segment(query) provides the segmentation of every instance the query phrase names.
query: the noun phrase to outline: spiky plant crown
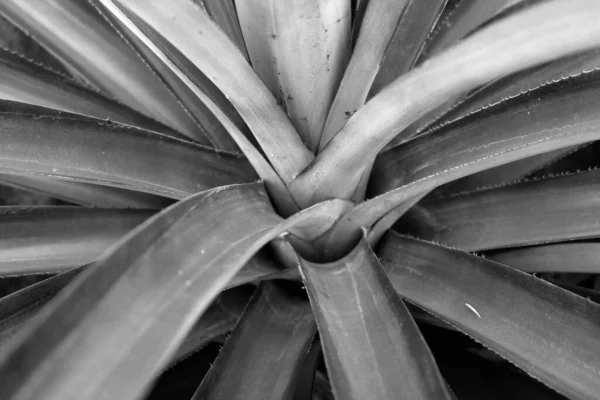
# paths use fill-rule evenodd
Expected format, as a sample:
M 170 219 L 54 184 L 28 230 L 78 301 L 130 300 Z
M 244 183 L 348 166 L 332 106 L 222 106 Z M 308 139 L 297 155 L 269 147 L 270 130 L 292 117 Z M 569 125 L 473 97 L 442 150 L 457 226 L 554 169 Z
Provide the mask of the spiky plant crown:
M 429 349 L 439 341 L 423 337 L 421 330 L 435 325 L 446 349 L 464 333 L 479 343 L 474 360 L 493 359 L 504 372 L 516 367 L 571 399 L 600 399 L 600 311 L 595 290 L 561 279 L 552 284 L 535 273 L 580 273 L 592 281 L 597 270 L 599 225 L 599 171 L 555 174 L 596 164 L 586 161 L 585 145 L 600 138 L 600 24 L 600 3 L 595 0 L 355 0 L 3 0 L 4 34 L 6 48 L 0 49 L 0 183 L 59 198 L 74 205 L 0 208 L 0 274 L 7 275 L 50 273 L 56 276 L 0 299 L 0 399 L 141 399 L 164 369 L 231 331 L 209 372 L 203 376 L 193 399 L 452 399 L 469 395 L 460 382 Z M 553 396 L 526 378 L 505 396 L 515 397 L 518 389 Z M 467 384 L 475 398 L 493 398 L 490 390 Z

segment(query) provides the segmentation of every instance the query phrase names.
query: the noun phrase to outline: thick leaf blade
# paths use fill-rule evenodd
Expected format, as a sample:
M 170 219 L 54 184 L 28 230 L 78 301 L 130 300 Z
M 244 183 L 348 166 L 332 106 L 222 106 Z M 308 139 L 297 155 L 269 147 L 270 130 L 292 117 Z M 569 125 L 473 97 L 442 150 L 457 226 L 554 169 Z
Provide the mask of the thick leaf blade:
M 373 174 L 372 193 L 380 193 L 390 190 L 359 205 L 340 221 L 331 236 L 336 241 L 343 241 L 343 232 L 353 231 L 357 233 L 360 227 L 370 227 L 381 218 L 410 199 L 428 192 L 437 187 L 462 177 L 525 158 L 595 140 L 600 137 L 597 128 L 600 118 L 596 105 L 599 99 L 596 88 L 600 81 L 598 73 L 589 73 L 569 81 L 542 88 L 522 98 L 501 103 L 497 109 L 482 111 L 489 119 L 487 123 L 477 118 L 456 122 L 456 126 L 436 131 L 384 152 L 376 162 Z M 458 137 L 468 137 L 467 141 Z M 541 103 L 538 98 L 545 99 Z
M 3 99 L 26 103 L 113 121 L 123 123 L 177 137 L 182 138 L 181 134 L 150 118 L 89 88 L 83 87 L 71 79 L 29 59 L 20 54 L 0 48 L 0 72 L 4 78 L 0 82 L 0 95 Z
M 507 250 L 493 254 L 487 255 L 486 258 L 525 272 L 563 272 L 600 274 L 600 243 L 561 243 L 549 245 L 538 246 Z
M 370 0 L 367 5 L 361 24 L 357 40 L 352 51 L 352 55 L 346 69 L 328 114 L 319 145 L 319 150 L 323 149 L 346 123 L 349 117 L 365 103 L 374 80 L 379 70 L 380 65 L 398 24 L 401 23 L 401 17 L 408 3 L 408 0 Z
M 429 58 L 454 44 L 464 38 L 478 27 L 493 17 L 512 0 L 461 0 L 439 21 L 431 35 L 424 50 L 423 58 Z
M 597 351 L 600 345 L 600 306 L 587 300 L 532 276 L 490 261 L 456 250 L 449 249 L 429 243 L 392 234 L 387 236 L 378 251 L 394 286 L 401 296 L 448 322 L 556 390 L 573 399 L 596 399 L 600 389 L 598 377 L 600 362 Z
M 116 31 L 103 18 L 89 2 L 76 0 L 41 0 L 34 3 L 11 0 L 0 3 L 0 12 L 22 29 L 30 34 L 48 50 L 70 68 L 73 73 L 121 102 L 178 130 L 192 137 L 197 137 L 197 126 L 178 103 L 175 98 Z
M 127 208 L 160 209 L 172 204 L 172 200 L 163 197 L 135 191 L 106 186 L 33 176 L 0 174 L 0 184 L 5 185 L 59 199 L 68 202 L 88 207 L 115 208 Z
M 578 75 L 584 72 L 589 72 L 600 67 L 600 49 L 596 48 L 559 59 L 541 66 L 536 67 L 502 78 L 488 84 L 469 94 L 465 100 L 446 114 L 442 123 L 446 123 L 473 113 L 482 108 L 488 107 L 507 99 L 512 98 L 537 89 L 542 86 Z
M 219 355 L 192 399 L 246 399 L 250 398 L 287 399 L 292 396 L 305 358 L 316 331 L 316 327 L 308 301 L 300 298 L 296 298 L 272 282 L 261 284 L 233 332 L 229 337 Z
M 202 144 L 207 145 L 223 150 L 235 152 L 239 151 L 231 137 L 215 115 L 211 112 L 202 99 L 197 96 L 151 49 L 147 47 L 141 39 L 131 32 L 125 24 L 106 9 L 102 1 L 95 0 L 95 7 L 126 39 L 162 83 L 166 86 L 176 99 L 181 108 L 184 109 L 196 126 L 195 136 L 189 136 Z M 173 59 L 180 60 L 189 63 L 186 58 L 174 49 L 156 32 L 138 19 L 136 25 L 143 27 L 145 34 L 158 46 L 170 54 Z
M 388 46 L 385 56 L 373 84 L 370 92 L 370 96 L 374 95 L 401 75 L 409 71 L 414 65 L 423 48 L 427 38 L 441 14 L 443 8 L 444 8 L 448 0 L 438 0 L 427 2 L 416 0 L 410 0 L 407 4 L 405 9 Z
M 234 0 L 200 0 L 207 12 L 211 17 L 227 35 L 230 39 L 240 50 L 247 60 L 249 58 L 239 21 Z
M 336 398 L 351 399 L 450 399 L 449 395 L 433 358 L 417 327 L 405 306 L 395 292 L 379 261 L 363 239 L 350 254 L 338 261 L 328 264 L 316 264 L 302 259 L 300 267 L 319 330 L 328 372 Z
M 543 138 L 559 133 L 572 136 L 580 130 L 595 125 L 600 117 L 597 112 L 597 106 L 600 101 L 597 91 L 600 86 L 600 72 L 592 72 L 548 85 L 485 109 L 386 151 L 378 159 L 374 172 L 377 178 L 371 185 L 374 194 L 379 194 L 399 186 L 456 166 L 471 163 L 513 149 L 517 150 Z M 377 173 L 386 169 L 396 172 L 383 175 Z
M 0 377 L 5 384 L 0 388 L 1 397 L 8 399 L 23 399 L 32 398 L 61 399 L 73 396 L 87 398 L 135 398 L 142 394 L 156 374 L 165 366 L 195 322 L 218 294 L 250 258 L 269 241 L 293 227 L 309 229 L 317 225 L 316 235 L 327 220 L 335 221 L 341 211 L 326 203 L 304 211 L 285 221 L 274 213 L 262 185 L 256 183 L 230 186 L 200 193 L 176 204 L 150 219 L 126 236 L 55 299 L 15 342 L 13 350 L 0 362 Z
M 353 115 L 342 129 L 309 167 L 296 179 L 291 187 L 293 194 L 312 193 L 305 202 L 312 205 L 322 199 L 331 197 L 348 198 L 354 191 L 363 171 L 389 141 L 411 123 L 455 94 L 463 93 L 496 78 L 570 54 L 596 46 L 600 43 L 600 27 L 594 23 L 600 13 L 600 5 L 586 0 L 553 0 L 534 6 L 491 25 L 396 80 L 385 90 L 381 92 Z M 568 29 L 572 35 L 562 35 L 562 29 Z
M 255 146 L 246 136 L 235 119 L 236 112 L 228 113 L 223 101 L 229 104 L 227 100 L 218 95 L 209 87 L 210 96 L 202 90 L 207 88 L 205 76 L 200 77 L 201 73 L 175 49 L 164 40 L 159 38 L 150 27 L 137 17 L 123 8 L 118 7 L 112 0 L 100 0 L 107 11 L 127 29 L 142 44 L 147 46 L 147 50 L 156 58 L 174 75 L 178 78 L 180 84 L 184 86 L 202 102 L 215 116 L 231 136 L 250 163 L 272 194 L 277 208 L 282 215 L 290 215 L 298 211 L 298 207 L 280 177 Z M 143 30 L 136 24 L 140 24 Z
M 414 228 L 409 228 L 412 233 L 424 239 L 471 251 L 475 251 L 596 237 L 600 235 L 600 225 L 594 216 L 600 212 L 600 204 L 596 199 L 600 198 L 600 170 L 591 171 L 541 180 L 525 182 L 425 201 L 418 205 L 412 218 L 416 221 Z
M 208 188 L 226 184 L 252 181 L 256 177 L 244 159 L 237 155 L 220 152 L 188 142 L 156 133 L 122 125 L 39 107 L 6 101 L 1 101 L 0 106 L 0 139 L 5 144 L 0 150 L 0 172 L 5 173 L 53 177 L 132 189 L 179 199 Z
M 40 308 L 44 305 L 69 283 L 83 268 L 77 268 L 57 275 L 13 293 L 0 299 L 0 357 L 5 357 L 10 349 L 10 340 L 39 312 Z
M 350 25 L 351 3 L 346 0 L 314 0 L 302 2 L 284 2 L 277 0 L 236 0 L 237 10 L 253 68 L 284 109 L 297 130 L 312 151 L 317 150 L 329 108 L 337 90 L 349 57 L 350 49 Z
M 156 211 L 144 210 L 119 210 L 62 206 L 40 206 L 32 207 L 6 206 L 0 208 L 0 275 L 11 275 L 58 272 L 95 261 L 107 248 L 138 225 L 153 215 Z
M 118 0 L 122 4 L 162 35 L 183 54 L 221 90 L 238 111 L 256 138 L 268 159 L 284 181 L 289 182 L 299 174 L 314 158 L 312 152 L 306 147 L 283 111 L 277 104 L 275 99 L 251 68 L 238 49 L 201 8 L 187 0 L 179 0 L 170 2 L 130 0 Z
M 16 336 L 39 313 L 43 306 L 60 292 L 84 268 L 79 268 L 62 273 L 0 299 L 0 357 L 4 357 L 11 347 L 10 339 Z M 240 317 L 249 299 L 252 292 L 246 288 L 224 291 L 215 300 L 192 329 L 173 357 L 171 363 L 179 361 L 213 340 L 232 330 Z

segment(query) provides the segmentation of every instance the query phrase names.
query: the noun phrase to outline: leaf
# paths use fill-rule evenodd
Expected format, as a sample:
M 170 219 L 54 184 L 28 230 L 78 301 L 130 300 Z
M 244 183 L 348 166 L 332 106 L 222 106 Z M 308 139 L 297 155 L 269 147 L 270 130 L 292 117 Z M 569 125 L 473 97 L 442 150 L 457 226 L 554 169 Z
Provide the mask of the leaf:
M 218 98 L 213 101 L 213 97 L 206 95 L 200 87 L 206 89 L 204 77 L 198 81 L 198 75 L 193 72 L 198 70 L 189 64 L 182 55 L 170 46 L 166 46 L 166 42 L 160 41 L 162 47 L 166 47 L 166 49 L 159 48 L 147 34 L 134 24 L 134 20 L 140 23 L 139 18 L 135 17 L 125 9 L 117 7 L 111 0 L 100 0 L 105 8 L 114 18 L 118 20 L 140 41 L 174 74 L 179 78 L 180 82 L 198 97 L 217 118 L 239 147 L 257 173 L 265 183 L 275 202 L 275 205 L 280 213 L 285 216 L 291 215 L 299 210 L 282 180 L 273 168 L 245 135 L 235 120 L 232 114 L 223 109 L 223 102 Z M 177 63 L 168 58 L 176 57 Z M 209 87 L 212 96 L 214 94 Z M 190 76 L 194 77 L 193 81 Z
M 340 260 L 329 264 L 317 264 L 302 259 L 300 268 L 319 330 L 328 372 L 336 398 L 345 399 L 446 399 L 450 397 L 432 356 L 417 327 L 405 306 L 393 289 L 380 263 L 363 239 L 352 252 Z
M 196 352 L 211 342 L 232 331 L 235 327 L 247 306 L 253 292 L 252 287 L 240 287 L 221 292 L 212 303 L 195 324 L 173 356 L 170 361 L 171 365 L 175 364 Z
M 94 6 L 101 15 L 126 39 L 157 77 L 170 91 L 180 105 L 194 122 L 196 126 L 195 135 L 203 139 L 196 139 L 202 144 L 232 152 L 240 152 L 225 128 L 199 97 L 179 79 L 176 73 L 171 70 L 152 50 L 145 45 L 143 41 L 129 30 L 126 24 L 117 18 L 99 0 L 89 0 L 94 2 Z M 158 34 L 140 20 L 138 18 L 135 22 L 156 45 L 168 51 L 175 59 L 185 60 L 184 56 L 179 53 Z
M 123 5 L 158 32 L 183 54 L 224 93 L 238 111 L 256 138 L 266 156 L 285 183 L 289 182 L 313 160 L 314 156 L 305 146 L 290 122 L 273 97 L 248 64 L 237 48 L 204 11 L 189 0 L 179 0 L 167 2 L 148 2 L 137 0 L 118 0 Z M 102 0 L 104 5 L 115 1 Z
M 95 91 L 78 84 L 73 80 L 43 65 L 26 58 L 22 55 L 0 47 L 0 72 L 3 78 L 0 84 L 0 95 L 3 99 L 21 102 L 85 115 L 127 124 L 181 138 L 181 134 L 156 121 L 151 119 L 128 107 L 112 100 Z
M 510 0 L 460 0 L 459 2 L 455 2 L 455 6 L 439 21 L 431 35 L 424 50 L 423 58 L 430 58 L 464 38 L 485 22 L 491 19 L 504 7 L 512 1 Z
M 203 139 L 197 135 L 197 126 L 178 103 L 175 98 L 116 31 L 103 18 L 89 2 L 77 0 L 42 0 L 32 3 L 15 0 L 7 0 L 0 3 L 0 13 L 27 32 L 64 63 L 78 77 L 92 84 L 108 95 L 146 115 L 151 116 L 191 137 Z
M 55 198 L 68 202 L 89 207 L 114 208 L 132 208 L 161 209 L 171 204 L 171 200 L 166 198 L 141 192 L 130 190 L 78 182 L 55 179 L 43 178 L 35 176 L 0 174 L 0 184 L 25 190 Z
M 351 3 L 346 0 L 313 0 L 301 2 L 284 2 L 276 0 L 236 0 L 237 10 L 253 68 L 286 112 L 295 128 L 313 152 L 317 150 L 329 108 L 339 85 L 350 54 L 350 25 Z
M 102 252 L 124 235 L 156 212 L 148 210 L 119 210 L 62 206 L 36 206 L 32 207 L 12 206 L 0 207 L 0 275 L 12 275 L 56 272 L 89 263 L 98 259 Z
M 322 355 L 322 348 L 320 342 L 319 336 L 315 335 L 305 358 L 298 377 L 295 391 L 294 392 L 293 400 L 303 400 L 309 398 L 315 400 L 314 394 L 317 385 L 316 381 L 317 377 L 318 369 Z
M 229 337 L 219 355 L 192 399 L 286 399 L 292 396 L 306 355 L 316 331 L 316 327 L 308 301 L 286 292 L 285 288 L 278 287 L 276 283 L 271 282 L 261 284 L 233 332 Z
M 358 233 L 361 227 L 370 227 L 381 218 L 410 199 L 426 193 L 441 185 L 477 172 L 535 155 L 588 142 L 599 138 L 597 127 L 600 116 L 597 112 L 597 86 L 600 82 L 600 74 L 590 73 L 556 86 L 548 86 L 519 99 L 510 100 L 463 121 L 459 121 L 442 129 L 420 137 L 383 153 L 375 164 L 372 183 L 372 192 L 379 193 L 391 190 L 357 206 L 339 221 L 330 234 L 330 246 L 345 242 L 348 232 Z M 458 137 L 469 137 L 463 141 Z
M 4 357 L 11 345 L 10 339 L 18 334 L 22 329 L 26 329 L 27 325 L 39 312 L 42 307 L 62 290 L 84 268 L 78 268 L 60 274 L 33 285 L 0 299 L 0 357 Z M 188 356 L 209 342 L 233 329 L 244 309 L 251 293 L 245 288 L 239 288 L 234 290 L 229 290 L 221 293 L 197 322 L 172 358 L 171 363 L 175 363 Z
M 369 0 L 360 27 L 358 38 L 353 48 L 351 57 L 340 84 L 328 114 L 319 145 L 319 152 L 323 149 L 346 123 L 355 111 L 364 105 L 383 58 L 393 36 L 397 26 L 401 21 L 402 14 L 410 0 Z
M 369 98 L 380 91 L 398 77 L 412 69 L 422 50 L 428 36 L 437 22 L 448 0 L 438 0 L 427 2 L 416 0 L 409 0 L 393 35 L 388 45 L 385 56 L 370 90 Z
M 600 365 L 597 350 L 600 345 L 600 306 L 587 300 L 532 276 L 490 261 L 457 250 L 453 250 L 390 233 L 381 245 L 378 252 L 395 288 L 402 297 L 448 322 L 539 380 L 572 399 L 595 399 L 600 390 L 600 382 L 597 378 Z
M 562 243 L 507 250 L 493 254 L 487 255 L 486 258 L 525 272 L 570 272 L 600 274 L 600 266 L 598 262 L 600 251 L 600 243 L 595 243 L 585 242 L 583 243 Z
M 525 158 L 479 172 L 448 183 L 436 189 L 431 195 L 434 197 L 443 197 L 459 193 L 477 190 L 486 187 L 490 187 L 509 184 L 519 181 L 528 176 L 541 170 L 545 167 L 551 165 L 569 155 L 574 153 L 583 146 L 579 145 L 552 151 Z
M 10 339 L 14 337 L 39 311 L 41 307 L 51 299 L 70 282 L 83 268 L 77 268 L 51 277 L 40 282 L 13 293 L 8 296 L 0 298 L 0 358 L 4 358 L 10 349 Z
M 348 198 L 353 192 L 363 171 L 389 141 L 411 123 L 452 96 L 467 91 L 496 78 L 569 54 L 600 44 L 600 27 L 593 22 L 600 13 L 600 5 L 586 0 L 552 0 L 530 8 L 489 26 L 394 81 L 388 88 L 377 95 L 351 117 L 344 127 L 314 161 L 289 187 L 295 197 L 304 192 L 312 194 L 303 202 L 311 204 L 330 197 Z M 562 35 L 563 30 L 568 28 L 570 35 Z
M 417 226 L 409 228 L 412 233 L 421 238 L 470 251 L 476 251 L 586 238 L 600 236 L 600 225 L 594 216 L 600 212 L 600 203 L 595 199 L 600 198 L 600 169 L 586 172 L 492 188 L 423 202 L 417 207 L 416 212 L 425 218 L 418 218 Z
M 172 206 L 153 217 L 127 235 L 55 299 L 15 342 L 13 350 L 0 363 L 0 380 L 5 383 L 0 388 L 0 396 L 4 399 L 29 398 L 62 399 L 74 396 L 81 398 L 138 398 L 173 355 L 193 325 L 225 286 L 251 257 L 271 239 L 293 228 L 317 235 L 330 226 L 340 214 L 335 202 L 327 202 L 306 210 L 284 221 L 273 212 L 262 184 L 255 183 L 224 187 L 200 193 Z
M 577 76 L 583 72 L 589 72 L 600 67 L 600 49 L 595 48 L 559 59 L 546 64 L 528 69 L 497 80 L 486 85 L 469 94 L 464 101 L 445 115 L 443 124 L 476 112 L 482 108 L 486 108 L 504 100 L 522 95 L 544 86 Z
M 5 144 L 0 149 L 0 173 L 53 177 L 126 188 L 179 199 L 202 190 L 223 184 L 250 181 L 256 178 L 246 161 L 236 155 L 220 152 L 185 141 L 141 129 L 44 108 L 6 101 L 0 101 L 0 139 Z
M 218 24 L 221 29 L 225 32 L 232 42 L 236 45 L 247 60 L 249 59 L 246 47 L 236 11 L 236 5 L 234 4 L 234 0 L 201 0 L 201 3 L 210 17 Z

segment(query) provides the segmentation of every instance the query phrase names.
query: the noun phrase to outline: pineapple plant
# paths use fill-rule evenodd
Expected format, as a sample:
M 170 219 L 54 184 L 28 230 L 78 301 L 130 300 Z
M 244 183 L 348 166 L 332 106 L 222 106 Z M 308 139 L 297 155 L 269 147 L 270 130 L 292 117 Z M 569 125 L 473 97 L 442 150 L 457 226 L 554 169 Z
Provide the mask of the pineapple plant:
M 597 292 L 600 172 L 595 167 L 595 143 L 600 137 L 600 25 L 600 3 L 594 0 L 45 0 L 3 0 L 0 5 L 3 20 L 0 59 L 0 184 L 57 200 L 49 205 L 9 205 L 0 207 L 0 275 L 7 276 L 46 274 L 50 277 L 0 299 L 0 399 L 142 399 L 177 390 L 157 379 L 171 366 L 207 353 L 208 343 L 220 343 L 208 370 L 196 371 L 192 399 L 430 399 L 503 398 L 600 399 L 600 296 Z M 501 371 L 486 385 L 483 370 Z

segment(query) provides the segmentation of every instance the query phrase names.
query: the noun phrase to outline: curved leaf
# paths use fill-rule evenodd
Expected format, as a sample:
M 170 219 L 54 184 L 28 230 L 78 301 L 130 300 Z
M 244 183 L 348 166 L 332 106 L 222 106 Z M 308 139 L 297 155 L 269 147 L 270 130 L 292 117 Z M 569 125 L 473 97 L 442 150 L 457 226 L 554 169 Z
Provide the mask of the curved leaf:
M 350 25 L 351 3 L 346 0 L 314 0 L 299 2 L 290 2 L 275 0 L 236 0 L 237 9 L 253 68 L 284 109 L 298 132 L 313 152 L 317 150 L 329 108 L 335 95 L 346 66 L 350 51 Z
M 219 152 L 188 142 L 145 130 L 39 107 L 6 101 L 0 101 L 0 139 L 4 144 L 0 149 L 0 173 L 54 177 L 127 188 L 179 199 L 208 188 L 228 183 L 247 182 L 256 178 L 245 160 L 235 155 Z
M 136 191 L 92 184 L 33 176 L 0 174 L 0 184 L 41 194 L 68 202 L 89 207 L 114 208 L 132 208 L 161 209 L 172 204 L 172 200 L 167 198 Z
M 299 196 L 309 194 L 307 198 L 302 199 L 305 204 L 313 204 L 321 199 L 334 197 L 347 198 L 353 193 L 364 169 L 368 167 L 377 154 L 397 133 L 428 111 L 441 104 L 451 96 L 465 92 L 491 80 L 565 55 L 574 53 L 600 44 L 600 25 L 594 23 L 600 13 L 600 4 L 586 0 L 552 0 L 535 6 L 488 26 L 462 42 L 394 81 L 388 88 L 377 95 L 351 117 L 343 128 L 310 166 L 291 185 L 292 192 L 299 201 Z M 563 35 L 564 29 L 568 29 L 570 35 Z
M 0 82 L 0 95 L 2 99 L 26 103 L 113 121 L 122 123 L 180 138 L 184 137 L 170 128 L 141 114 L 125 105 L 118 103 L 89 88 L 85 88 L 69 78 L 58 73 L 19 54 L 0 48 L 0 72 L 3 78 Z
M 230 39 L 240 50 L 247 60 L 249 59 L 246 47 L 237 14 L 234 0 L 201 0 L 202 5 L 208 14 L 219 26 L 227 35 Z
M 337 399 L 450 399 L 449 394 L 431 353 L 406 307 L 394 290 L 381 265 L 366 242 L 362 240 L 352 252 L 340 260 L 329 264 L 317 264 L 301 259 L 300 268 L 318 326 L 328 372 Z
M 5 399 L 28 398 L 62 399 L 74 396 L 84 398 L 137 398 L 169 360 L 199 317 L 218 294 L 253 255 L 270 240 L 294 227 L 301 231 L 316 226 L 315 235 L 328 228 L 324 220 L 334 222 L 341 211 L 328 202 L 306 210 L 284 221 L 274 213 L 262 185 L 256 183 L 224 187 L 197 194 L 164 210 L 127 235 L 55 299 L 15 342 L 13 350 L 0 362 L 1 397 Z
M 560 244 L 545 245 L 508 250 L 485 256 L 486 258 L 525 272 L 564 272 L 583 273 L 600 274 L 600 243 L 558 243 Z
M 276 283 L 271 282 L 261 284 L 232 333 L 192 399 L 286 399 L 292 396 L 306 355 L 316 331 L 316 327 L 308 301 L 297 297 L 278 287 Z
M 369 0 L 361 22 L 359 34 L 353 49 L 352 54 L 328 114 L 319 145 L 319 151 L 323 149 L 346 123 L 349 117 L 358 109 L 364 105 L 383 58 L 409 0 Z
M 548 179 L 525 182 L 425 201 L 415 208 L 415 214 L 411 218 L 417 223 L 409 228 L 410 232 L 421 238 L 470 251 L 476 251 L 594 237 L 600 236 L 600 223 L 595 217 L 600 211 L 600 169 L 576 174 L 560 176 Z
M 427 39 L 446 5 L 447 0 L 436 0 L 427 2 L 416 0 L 409 0 L 389 44 L 382 62 L 369 94 L 369 98 L 380 91 L 398 77 L 412 69 L 422 50 Z
M 201 139 L 191 136 L 201 143 L 223 150 L 235 152 L 240 152 L 227 131 L 215 116 L 198 96 L 166 65 L 159 56 L 154 53 L 149 47 L 145 45 L 144 41 L 128 29 L 127 25 L 105 7 L 105 3 L 100 0 L 87 0 L 93 1 L 97 11 L 113 25 L 126 39 L 157 77 L 172 93 L 181 107 L 196 125 L 195 135 Z M 165 41 L 165 39 L 145 24 L 139 18 L 134 22 L 142 28 L 145 33 L 155 45 L 163 49 L 174 59 L 189 63 L 185 57 Z
M 573 294 L 532 276 L 494 262 L 485 260 L 457 250 L 452 250 L 426 242 L 391 234 L 386 237 L 378 252 L 394 286 L 401 296 L 453 325 L 551 387 L 573 399 L 595 399 L 600 390 L 600 382 L 597 378 L 600 370 L 600 358 L 597 351 L 600 345 L 600 305 Z
M 0 358 L 6 356 L 10 350 L 10 343 L 12 338 L 38 313 L 40 309 L 81 272 L 83 268 L 76 268 L 49 278 L 4 297 L 0 298 Z
M 84 268 L 77 268 L 50 278 L 0 299 L 0 357 L 4 357 L 11 348 L 11 338 L 18 335 L 19 330 L 26 329 L 28 323 L 37 315 L 44 305 L 59 293 Z M 197 322 L 172 358 L 171 363 L 175 363 L 188 356 L 212 340 L 232 330 L 242 313 L 250 297 L 251 292 L 243 288 L 233 289 L 221 293 Z
M 31 207 L 5 206 L 0 208 L 0 275 L 12 275 L 56 272 L 86 264 L 98 259 L 102 252 L 128 232 L 153 215 L 156 211 L 144 210 L 121 210 L 59 206 L 37 206 Z
M 148 47 L 149 51 L 163 63 L 180 81 L 188 89 L 212 112 L 228 132 L 247 158 L 272 194 L 277 208 L 282 215 L 290 215 L 298 211 L 298 207 L 292 198 L 283 181 L 251 141 L 247 138 L 232 114 L 223 109 L 223 102 L 218 98 L 213 101 L 214 96 L 207 96 L 199 86 L 206 87 L 204 80 L 198 81 L 198 75 L 191 70 L 198 71 L 194 66 L 188 66 L 189 62 L 183 62 L 184 56 L 177 58 L 177 63 L 168 58 L 182 54 L 175 54 L 176 50 L 167 45 L 164 40 L 160 41 L 161 47 L 157 46 L 149 36 L 134 24 L 143 22 L 125 9 L 119 7 L 111 0 L 100 0 L 105 8 L 114 18 L 118 20 L 141 42 Z M 150 28 L 145 25 L 148 31 Z M 162 47 L 167 47 L 164 51 Z M 211 95 L 215 94 L 211 91 Z
M 583 74 L 567 84 L 559 84 L 545 87 L 522 98 L 503 102 L 495 108 L 481 112 L 480 118 L 472 117 L 448 126 L 444 129 L 414 139 L 402 145 L 384 152 L 375 165 L 372 184 L 373 192 L 378 193 L 392 189 L 359 205 L 338 222 L 338 226 L 330 233 L 331 243 L 344 243 L 348 231 L 358 234 L 360 227 L 370 227 L 381 218 L 410 199 L 427 193 L 438 186 L 468 175 L 535 155 L 584 143 L 600 138 L 598 104 L 599 98 L 597 88 L 600 83 L 600 73 Z
M 34 3 L 15 0 L 8 0 L 0 3 L 0 12 L 32 36 L 54 55 L 70 68 L 75 75 L 123 103 L 176 129 L 194 138 L 202 140 L 197 133 L 197 126 L 168 90 L 156 77 L 120 35 L 103 18 L 88 1 L 72 0 L 39 0 Z
M 314 156 L 306 147 L 285 114 L 277 104 L 275 99 L 251 68 L 238 49 L 202 9 L 189 0 L 179 0 L 167 2 L 155 1 L 151 2 L 136 0 L 120 0 L 118 1 L 162 35 L 183 54 L 224 93 L 236 108 L 255 136 L 266 156 L 283 180 L 288 183 L 294 178 L 313 160 Z

